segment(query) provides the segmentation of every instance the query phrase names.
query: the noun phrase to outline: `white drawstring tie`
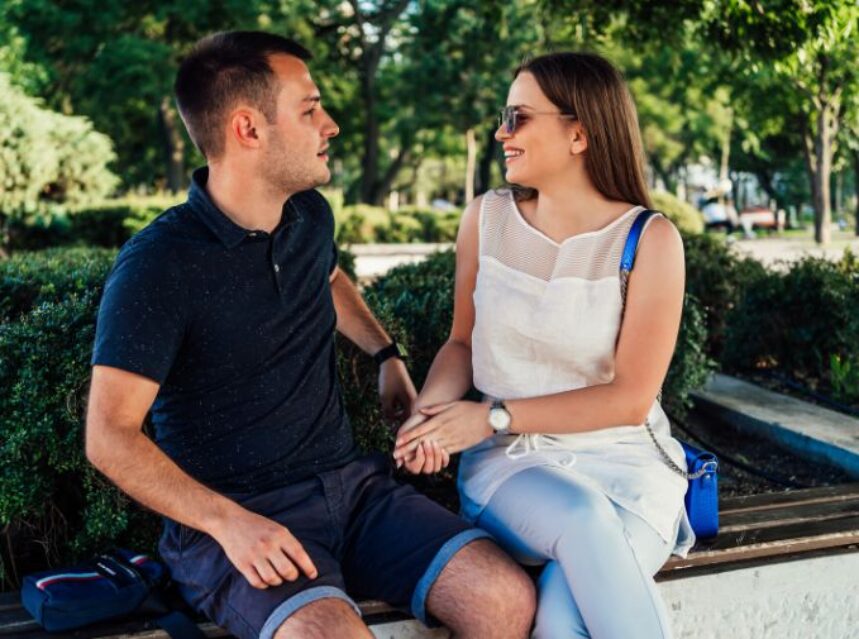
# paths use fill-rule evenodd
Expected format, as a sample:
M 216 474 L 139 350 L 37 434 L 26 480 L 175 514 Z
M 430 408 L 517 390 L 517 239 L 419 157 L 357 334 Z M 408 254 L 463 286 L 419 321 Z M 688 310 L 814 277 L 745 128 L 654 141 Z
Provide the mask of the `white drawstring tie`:
M 514 440 L 506 449 L 505 454 L 509 459 L 514 460 L 520 459 L 530 454 L 545 450 L 559 451 L 567 454 L 558 460 L 559 464 L 564 467 L 571 467 L 576 461 L 575 455 L 570 452 L 567 448 L 552 438 L 539 433 L 524 433 L 516 436 Z

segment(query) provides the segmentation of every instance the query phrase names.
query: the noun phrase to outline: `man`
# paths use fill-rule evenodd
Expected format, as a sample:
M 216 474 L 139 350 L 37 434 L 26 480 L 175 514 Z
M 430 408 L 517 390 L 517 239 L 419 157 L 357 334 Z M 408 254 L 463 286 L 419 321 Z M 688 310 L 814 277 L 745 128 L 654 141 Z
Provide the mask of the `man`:
M 87 428 L 86 452 L 92 463 L 135 499 L 166 517 L 160 550 L 190 604 L 239 637 L 372 637 L 348 592 L 409 608 L 420 620 L 439 620 L 460 637 L 521 637 L 527 634 L 534 608 L 533 587 L 521 570 L 478 531 L 408 487 L 394 482 L 384 456 L 358 456 L 336 381 L 334 327 L 380 361 L 380 392 L 386 412 L 409 409 L 416 391 L 389 338 L 371 314 L 352 283 L 337 269 L 331 210 L 314 188 L 330 180 L 327 151 L 339 128 L 326 112 L 304 61 L 311 55 L 297 43 L 271 34 L 232 31 L 202 39 L 180 67 L 175 86 L 180 113 L 192 138 L 207 160 L 208 168 L 195 171 L 187 202 L 164 213 L 123 247 L 106 285 L 98 320 Z M 150 406 L 157 442 L 150 441 L 140 430 Z

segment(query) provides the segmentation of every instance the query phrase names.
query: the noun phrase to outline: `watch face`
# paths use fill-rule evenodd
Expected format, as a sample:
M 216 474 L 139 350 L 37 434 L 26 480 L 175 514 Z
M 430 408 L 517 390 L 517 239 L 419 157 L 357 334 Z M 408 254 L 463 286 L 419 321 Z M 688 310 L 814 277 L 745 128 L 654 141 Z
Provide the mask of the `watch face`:
M 489 421 L 492 428 L 497 431 L 505 431 L 509 428 L 511 417 L 509 413 L 504 408 L 495 408 L 490 411 Z

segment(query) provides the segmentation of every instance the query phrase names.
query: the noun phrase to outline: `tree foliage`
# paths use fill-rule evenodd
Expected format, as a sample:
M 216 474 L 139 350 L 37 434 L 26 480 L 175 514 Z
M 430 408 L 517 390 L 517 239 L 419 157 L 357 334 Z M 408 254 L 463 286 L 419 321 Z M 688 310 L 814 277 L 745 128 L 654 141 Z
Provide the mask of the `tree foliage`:
M 7 75 L 0 73 L 0 93 L 5 97 L 0 103 L 0 230 L 3 234 L 3 245 L 7 244 L 6 230 L 9 219 L 31 218 L 49 214 L 58 208 L 82 205 L 105 197 L 117 185 L 117 179 L 106 167 L 114 157 L 111 140 L 105 135 L 94 130 L 91 122 L 83 117 L 62 115 L 44 108 L 40 101 L 28 96 L 12 85 Z

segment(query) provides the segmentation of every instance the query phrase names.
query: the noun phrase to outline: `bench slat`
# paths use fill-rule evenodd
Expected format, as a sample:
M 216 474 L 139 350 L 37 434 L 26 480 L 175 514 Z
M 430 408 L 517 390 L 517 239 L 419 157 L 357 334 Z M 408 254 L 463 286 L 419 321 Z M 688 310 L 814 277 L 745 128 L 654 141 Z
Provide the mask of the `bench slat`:
M 834 548 L 859 544 L 859 516 L 848 517 L 818 522 L 807 522 L 720 534 L 713 542 L 704 543 L 686 558 L 672 557 L 663 568 L 661 572 L 670 572 L 692 566 L 706 565 L 778 555 L 802 551 L 808 551 L 826 548 Z
M 732 497 L 720 500 L 720 515 L 726 515 L 730 513 L 777 508 L 785 505 L 796 505 L 818 503 L 828 503 L 851 499 L 859 493 L 859 481 L 840 485 L 788 491 L 776 493 L 769 493 L 746 496 Z
M 854 515 L 859 515 L 859 495 L 851 498 L 835 502 L 823 503 L 816 502 L 803 504 L 799 506 L 783 505 L 778 508 L 755 510 L 734 511 L 720 518 L 720 534 L 756 528 L 762 528 L 806 522 L 816 522 L 847 517 Z

